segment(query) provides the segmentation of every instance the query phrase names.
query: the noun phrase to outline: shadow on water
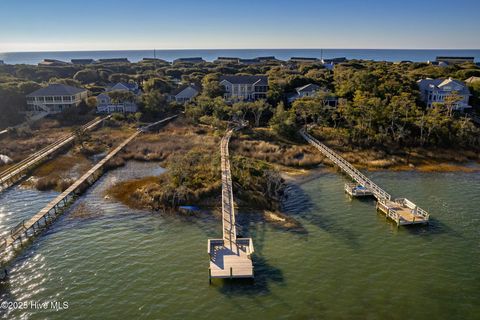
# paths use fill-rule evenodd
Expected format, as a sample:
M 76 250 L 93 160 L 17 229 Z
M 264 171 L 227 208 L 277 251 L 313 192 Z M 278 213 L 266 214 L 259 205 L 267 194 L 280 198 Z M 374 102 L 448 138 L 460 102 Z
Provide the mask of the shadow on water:
M 344 227 L 331 218 L 324 215 L 313 214 L 312 209 L 314 208 L 319 212 L 325 212 L 318 204 L 314 204 L 308 194 L 297 184 L 288 184 L 287 191 L 289 196 L 285 201 L 283 205 L 283 209 L 287 214 L 296 215 L 309 223 L 333 235 L 351 247 L 356 248 L 359 246 L 358 237 L 350 230 Z M 364 199 L 365 202 L 372 201 L 368 199 Z
M 450 227 L 441 221 L 433 217 L 430 217 L 429 224 L 425 225 L 419 225 L 403 226 L 409 233 L 415 235 L 423 237 L 428 239 L 441 234 L 447 234 L 460 239 L 464 238 L 460 233 L 454 230 Z
M 271 293 L 270 287 L 271 283 L 285 284 L 285 281 L 282 270 L 268 263 L 262 253 L 265 241 L 265 236 L 267 228 L 265 222 L 258 224 L 253 228 L 245 227 L 242 231 L 242 237 L 252 237 L 254 241 L 255 252 L 252 257 L 255 277 L 254 279 L 212 279 L 212 286 L 218 288 L 219 292 L 228 297 L 243 295 L 263 295 Z
M 219 292 L 228 297 L 243 295 L 264 295 L 270 293 L 270 283 L 278 283 L 282 284 L 285 282 L 283 273 L 280 269 L 270 265 L 266 259 L 260 255 L 254 254 L 253 259 L 254 271 L 255 279 L 212 279 L 212 287 L 218 288 Z

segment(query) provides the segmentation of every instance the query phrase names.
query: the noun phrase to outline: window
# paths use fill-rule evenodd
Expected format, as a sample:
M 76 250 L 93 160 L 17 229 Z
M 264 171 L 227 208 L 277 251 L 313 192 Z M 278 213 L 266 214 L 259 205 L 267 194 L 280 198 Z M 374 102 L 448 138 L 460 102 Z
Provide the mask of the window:
M 71 97 L 69 96 L 63 96 L 63 100 L 66 101 L 71 101 Z
M 54 101 L 62 101 L 62 97 L 60 96 L 55 96 L 54 99 Z

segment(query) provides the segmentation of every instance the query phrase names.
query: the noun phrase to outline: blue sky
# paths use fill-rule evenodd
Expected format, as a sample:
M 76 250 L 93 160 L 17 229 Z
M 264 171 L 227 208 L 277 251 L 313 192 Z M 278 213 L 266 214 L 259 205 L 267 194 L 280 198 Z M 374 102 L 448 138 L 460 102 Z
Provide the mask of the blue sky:
M 275 0 L 222 0 L 197 1 L 191 0 L 160 1 L 146 0 L 82 0 L 78 1 L 62 0 L 0 0 L 0 52 L 27 51 L 149 49 L 250 48 L 393 48 L 432 49 L 436 48 L 467 49 L 480 49 L 480 0 L 395 0 L 328 0 Z

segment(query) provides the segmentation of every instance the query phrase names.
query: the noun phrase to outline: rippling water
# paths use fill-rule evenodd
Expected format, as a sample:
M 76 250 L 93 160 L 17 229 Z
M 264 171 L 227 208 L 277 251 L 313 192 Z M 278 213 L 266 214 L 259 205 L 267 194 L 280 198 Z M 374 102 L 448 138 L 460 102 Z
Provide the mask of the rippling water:
M 157 165 L 149 163 L 130 163 L 125 167 L 108 173 L 74 204 L 88 207 L 93 214 L 81 217 L 74 215 L 75 207 L 64 215 L 15 260 L 11 267 L 9 281 L 1 287 L 2 301 L 68 301 L 69 309 L 57 312 L 33 310 L 13 311 L 3 314 L 10 319 L 79 319 L 88 318 L 111 319 L 215 319 L 228 317 L 232 319 L 266 318 L 387 319 L 478 319 L 480 312 L 480 237 L 479 232 L 480 174 L 425 174 L 405 172 L 377 172 L 368 174 L 393 194 L 410 198 L 432 213 L 433 221 L 429 227 L 399 229 L 376 212 L 372 201 L 349 200 L 343 192 L 344 179 L 339 174 L 327 173 L 300 186 L 293 186 L 284 208 L 300 221 L 305 229 L 304 233 L 282 231 L 267 224 L 252 221 L 242 228 L 244 235 L 253 236 L 256 253 L 254 260 L 256 278 L 254 283 L 214 281 L 209 287 L 208 274 L 207 238 L 220 235 L 220 222 L 214 218 L 180 217 L 133 210 L 104 197 L 105 189 L 118 180 L 161 172 Z M 11 213 L 6 221 L 4 212 L 19 212 L 23 215 L 33 214 L 38 199 L 46 203 L 51 194 L 13 189 L 0 198 L 2 231 L 6 222 L 14 219 Z M 23 209 L 12 208 L 9 197 L 21 192 L 30 196 L 31 203 Z M 244 221 L 249 212 L 241 212 Z

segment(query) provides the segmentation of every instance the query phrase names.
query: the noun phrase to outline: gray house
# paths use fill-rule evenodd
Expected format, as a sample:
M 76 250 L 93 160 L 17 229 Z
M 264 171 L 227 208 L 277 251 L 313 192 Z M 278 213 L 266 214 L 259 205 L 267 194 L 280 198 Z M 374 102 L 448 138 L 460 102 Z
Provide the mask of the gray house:
M 248 101 L 260 99 L 265 99 L 267 95 L 268 87 L 268 77 L 266 76 L 235 75 L 231 75 L 227 76 L 220 76 L 220 84 L 225 88 L 224 98 L 228 100 L 246 100 Z
M 444 103 L 446 97 L 450 95 L 455 94 L 461 97 L 460 101 L 456 103 L 455 110 L 463 110 L 467 108 L 472 108 L 468 105 L 470 94 L 469 88 L 462 82 L 451 78 L 445 79 L 434 79 L 428 78 L 426 79 L 422 79 L 417 81 L 422 97 L 423 101 L 430 107 L 435 103 Z
M 59 113 L 68 108 L 78 106 L 80 102 L 88 97 L 88 92 L 86 89 L 60 84 L 51 84 L 46 87 L 39 89 L 31 93 L 26 96 L 27 104 L 27 111 L 34 113 L 48 112 L 49 113 Z
M 289 95 L 287 99 L 289 103 L 291 103 L 298 99 L 306 97 L 314 97 L 321 92 L 325 93 L 327 94 L 323 102 L 326 105 L 333 107 L 337 107 L 338 100 L 335 96 L 331 94 L 331 92 L 315 84 L 308 84 L 301 87 L 296 88 L 296 93 Z
M 97 113 L 112 113 L 116 112 L 125 113 L 134 113 L 138 111 L 138 107 L 136 102 L 137 98 L 141 93 L 141 91 L 136 83 L 117 83 L 108 86 L 105 92 L 100 94 L 96 97 L 97 103 Z M 112 101 L 108 93 L 113 91 L 117 91 L 132 92 L 135 98 L 131 101 Z
M 199 85 L 195 84 L 189 84 L 187 85 L 183 85 L 178 88 L 169 96 L 169 100 L 171 101 L 175 101 L 179 103 L 183 103 L 188 102 L 190 101 L 200 93 L 201 89 Z

